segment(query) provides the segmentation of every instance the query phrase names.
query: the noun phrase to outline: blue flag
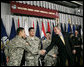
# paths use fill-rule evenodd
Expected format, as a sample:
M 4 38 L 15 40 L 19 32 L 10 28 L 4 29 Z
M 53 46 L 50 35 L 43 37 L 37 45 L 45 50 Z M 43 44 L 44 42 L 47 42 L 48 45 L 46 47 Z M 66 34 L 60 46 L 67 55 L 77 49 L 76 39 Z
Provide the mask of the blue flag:
M 3 36 L 7 36 L 6 30 L 3 23 L 2 18 L 1 21 L 1 39 Z
M 6 64 L 6 58 L 3 47 L 5 44 L 4 43 L 6 39 L 7 41 L 6 37 L 9 37 L 7 35 L 6 30 L 3 23 L 2 18 L 1 19 L 1 42 L 4 44 L 1 44 L 1 52 L 2 50 L 1 55 L 1 64 L 4 64 L 2 63 Z M 2 39 L 2 37 L 5 37 L 3 36 L 7 36 L 4 38 L 5 40 Z
M 73 25 L 73 33 L 75 36 L 75 25 Z
M 71 33 L 71 27 L 69 23 L 68 26 L 68 33 Z
M 64 30 L 66 33 L 66 24 L 64 22 Z
M 77 28 L 79 34 L 81 37 L 81 25 L 78 25 Z
M 38 38 L 42 38 L 40 36 L 40 32 L 38 22 L 37 20 L 37 24 L 36 28 L 37 26 L 36 31 L 36 35 Z
M 55 34 L 54 31 L 54 22 L 53 25 L 52 37 L 53 38 Z
M 61 25 L 61 31 L 64 32 L 63 28 L 62 23 L 60 23 Z
M 9 40 L 10 40 L 16 36 L 15 24 L 14 23 L 14 18 L 12 18 L 12 24 L 10 36 L 9 35 Z
M 41 50 L 43 48 L 42 41 L 40 34 L 39 25 L 38 26 L 38 22 L 37 20 L 36 32 L 35 36 L 36 35 L 40 40 L 41 38 Z

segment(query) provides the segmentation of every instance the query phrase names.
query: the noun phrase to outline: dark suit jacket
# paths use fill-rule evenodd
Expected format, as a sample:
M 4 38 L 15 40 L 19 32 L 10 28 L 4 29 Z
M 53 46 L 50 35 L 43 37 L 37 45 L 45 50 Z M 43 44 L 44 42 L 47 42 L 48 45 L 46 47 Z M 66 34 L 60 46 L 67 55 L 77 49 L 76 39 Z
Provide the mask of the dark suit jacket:
M 64 33 L 63 31 L 62 35 L 63 34 L 65 42 L 65 46 L 59 36 L 55 34 L 53 38 L 52 37 L 52 42 L 51 43 L 46 49 L 47 53 L 54 47 L 52 46 L 56 46 L 57 44 L 58 48 L 58 50 L 60 57 L 62 55 L 66 55 L 66 54 L 71 57 L 72 55 L 71 46 L 69 45 L 73 43 L 71 41 L 68 33 Z

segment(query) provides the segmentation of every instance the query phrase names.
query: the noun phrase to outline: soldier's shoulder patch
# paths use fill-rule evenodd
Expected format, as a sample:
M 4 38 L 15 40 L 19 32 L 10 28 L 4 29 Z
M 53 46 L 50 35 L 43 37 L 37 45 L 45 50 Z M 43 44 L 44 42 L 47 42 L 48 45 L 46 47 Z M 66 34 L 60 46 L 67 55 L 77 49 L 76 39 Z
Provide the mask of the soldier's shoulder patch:
M 27 39 L 28 40 L 31 38 L 28 36 Z
M 35 36 L 35 40 L 41 40 L 39 38 Z
M 72 34 L 70 35 L 71 39 L 74 35 Z

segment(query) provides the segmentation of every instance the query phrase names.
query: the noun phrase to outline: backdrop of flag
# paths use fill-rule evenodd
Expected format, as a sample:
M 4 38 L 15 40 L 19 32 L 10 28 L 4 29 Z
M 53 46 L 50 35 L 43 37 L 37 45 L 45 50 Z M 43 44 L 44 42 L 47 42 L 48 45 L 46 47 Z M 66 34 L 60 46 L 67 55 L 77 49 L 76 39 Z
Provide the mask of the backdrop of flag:
M 71 33 L 71 26 L 69 22 L 68 25 L 68 33 Z
M 62 23 L 60 23 L 61 27 L 61 31 L 64 32 L 63 28 Z
M 75 25 L 73 25 L 73 33 L 75 36 Z
M 6 44 L 7 38 L 8 37 L 6 31 L 6 30 L 3 23 L 2 18 L 1 19 L 1 44 L 2 42 L 1 47 L 1 65 L 6 65 L 6 57 L 3 49 L 5 44 Z
M 51 32 L 50 25 L 49 24 L 49 20 L 47 23 L 47 31 L 50 32 Z
M 34 20 L 33 22 L 33 29 L 34 27 Z
M 20 27 L 19 16 L 18 18 L 18 29 Z
M 35 36 L 37 36 L 40 40 L 41 38 L 40 33 L 39 24 L 38 26 L 38 22 L 37 20 L 36 32 Z M 43 48 L 42 43 L 42 39 L 41 42 L 41 50 Z
M 80 36 L 81 36 L 81 25 L 78 25 L 77 28 L 78 31 Z
M 42 20 L 42 27 L 41 38 L 44 39 L 45 39 L 46 35 L 44 25 Z
M 54 22 L 53 25 L 52 37 L 53 38 L 55 34 L 54 31 Z
M 6 30 L 3 23 L 2 18 L 1 21 L 1 39 L 3 36 L 7 36 Z
M 35 36 L 36 35 L 38 38 L 42 38 L 40 36 L 40 32 L 38 22 L 37 20 L 36 32 Z
M 12 24 L 10 36 L 9 35 L 9 40 L 10 40 L 16 36 L 16 31 L 15 27 L 14 18 L 12 18 Z
M 66 33 L 66 24 L 64 22 L 64 30 Z
M 83 31 L 81 27 L 81 36 L 83 36 Z
M 24 27 L 26 35 L 27 36 L 29 36 L 28 27 L 28 23 L 27 18 L 25 18 L 24 23 Z

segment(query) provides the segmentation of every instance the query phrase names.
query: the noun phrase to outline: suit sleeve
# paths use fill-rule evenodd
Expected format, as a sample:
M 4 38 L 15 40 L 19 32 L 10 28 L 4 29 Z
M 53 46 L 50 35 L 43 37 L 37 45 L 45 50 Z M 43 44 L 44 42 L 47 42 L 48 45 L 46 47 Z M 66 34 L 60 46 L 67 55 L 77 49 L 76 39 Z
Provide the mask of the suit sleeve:
M 73 47 L 73 43 L 74 45 L 72 38 L 71 39 L 69 34 L 67 35 L 68 37 L 68 42 L 69 40 L 71 50 L 75 49 Z
M 57 38 L 53 37 L 50 45 L 45 49 L 46 51 L 47 54 L 53 47 L 56 43 L 56 39 Z

